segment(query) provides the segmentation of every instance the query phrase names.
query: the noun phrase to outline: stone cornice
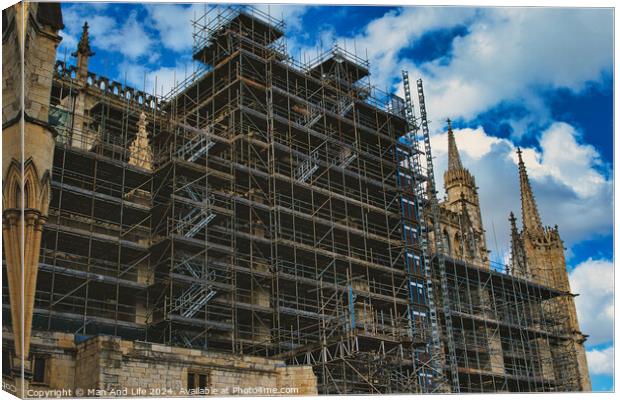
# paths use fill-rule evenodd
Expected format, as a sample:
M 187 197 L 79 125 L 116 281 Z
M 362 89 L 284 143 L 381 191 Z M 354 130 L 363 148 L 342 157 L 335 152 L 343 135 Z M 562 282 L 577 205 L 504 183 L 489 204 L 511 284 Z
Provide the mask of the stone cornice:
M 33 13 L 29 13 L 29 19 L 33 24 L 35 31 L 43 36 L 55 41 L 59 43 L 63 39 L 60 35 L 48 32 L 47 32 L 43 29 L 42 25 L 37 19 Z M 51 28 L 52 30 L 55 28 Z
M 39 119 L 30 116 L 25 112 L 23 112 L 23 120 L 26 122 L 32 123 L 40 126 L 44 128 L 50 132 L 55 139 L 58 133 L 54 127 L 48 122 L 43 121 Z M 3 124 L 2 129 L 6 129 L 22 121 L 22 110 L 19 110 L 16 116 Z

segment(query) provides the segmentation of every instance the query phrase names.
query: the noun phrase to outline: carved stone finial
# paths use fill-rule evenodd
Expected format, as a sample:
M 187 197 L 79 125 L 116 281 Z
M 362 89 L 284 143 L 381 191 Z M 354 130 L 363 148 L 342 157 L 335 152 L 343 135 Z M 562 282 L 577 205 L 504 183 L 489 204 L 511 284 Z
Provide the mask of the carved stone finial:
M 146 119 L 146 114 L 143 112 L 142 111 L 139 117 L 139 121 L 137 125 L 139 129 L 139 131 L 143 131 L 146 132 L 146 128 L 147 124 Z
M 150 170 L 152 170 L 153 164 L 153 158 L 151 149 L 148 138 L 146 114 L 141 111 L 137 125 L 138 130 L 136 136 L 129 149 L 130 154 L 129 163 L 130 164 Z
M 88 33 L 89 26 L 87 22 L 84 22 L 82 35 L 78 44 L 77 52 L 72 53 L 72 56 L 77 57 L 80 55 L 88 57 L 94 55 L 95 53 L 91 51 L 89 37 L 89 31 Z

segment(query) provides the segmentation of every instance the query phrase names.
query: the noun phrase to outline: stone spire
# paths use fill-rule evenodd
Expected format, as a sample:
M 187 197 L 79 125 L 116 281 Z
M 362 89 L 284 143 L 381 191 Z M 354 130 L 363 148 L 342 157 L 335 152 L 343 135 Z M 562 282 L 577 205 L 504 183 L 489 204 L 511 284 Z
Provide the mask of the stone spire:
M 77 57 L 78 78 L 85 82 L 87 78 L 88 74 L 88 63 L 89 57 L 94 55 L 95 53 L 91 51 L 88 28 L 89 27 L 87 22 L 84 22 L 82 35 L 78 44 L 77 50 L 71 54 L 72 56 Z
M 458 221 L 455 230 L 451 232 L 450 236 L 461 235 L 465 258 L 488 266 L 488 254 L 479 201 L 475 179 L 468 169 L 463 166 L 456 143 L 450 120 L 448 118 L 448 167 L 444 173 L 444 185 L 446 197 L 441 207 L 449 211 L 451 215 L 456 215 Z
M 444 185 L 447 195 L 449 204 L 458 204 L 461 200 L 461 194 L 465 193 L 465 197 L 468 201 L 477 203 L 477 192 L 475 180 L 471 173 L 463 166 L 456 143 L 454 133 L 453 133 L 450 119 L 448 119 L 448 167 L 444 173 Z
M 522 212 L 523 230 L 526 231 L 543 231 L 543 229 L 541 221 L 528 176 L 527 171 L 522 158 L 522 152 L 519 147 L 517 150 L 518 158 L 518 163 L 520 184 Z
M 451 125 L 451 120 L 447 118 L 448 128 L 448 170 L 459 170 L 463 169 L 463 166 L 460 157 Z
M 523 228 L 521 232 L 517 233 L 514 215 L 510 217 L 511 227 L 513 274 L 567 294 L 546 300 L 558 313 L 558 320 L 562 322 L 567 334 L 570 338 L 568 342 L 575 352 L 575 367 L 579 370 L 575 374 L 579 384 L 579 390 L 590 391 L 591 389 L 584 343 L 587 338 L 580 332 L 574 300 L 571 295 L 563 243 L 561 239 L 557 228 L 543 227 L 522 156 L 522 151 L 517 149 L 522 208 Z
M 85 22 L 82 28 L 83 30 L 80 40 L 78 44 L 77 52 L 72 53 L 72 56 L 77 57 L 81 55 L 88 57 L 94 55 L 95 53 L 91 51 L 89 37 L 89 31 L 88 33 L 89 26 L 87 22 Z

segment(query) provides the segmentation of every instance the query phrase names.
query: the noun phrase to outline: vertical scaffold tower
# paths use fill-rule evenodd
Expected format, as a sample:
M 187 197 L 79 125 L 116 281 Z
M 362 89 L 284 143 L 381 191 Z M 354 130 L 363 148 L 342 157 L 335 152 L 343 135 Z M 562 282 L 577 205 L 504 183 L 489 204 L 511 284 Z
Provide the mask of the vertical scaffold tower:
M 156 164 L 153 195 L 151 263 L 155 269 L 155 279 L 149 290 L 148 340 L 195 347 L 278 358 L 293 364 L 312 364 L 322 393 L 410 393 L 430 391 L 429 302 L 419 248 L 405 243 L 413 223 L 403 223 L 403 192 L 400 180 L 413 174 L 408 147 L 400 139 L 408 132 L 402 99 L 380 91 L 369 84 L 369 62 L 336 46 L 307 64 L 299 64 L 285 53 L 282 22 L 250 6 L 211 8 L 194 21 L 194 59 L 203 66 L 172 90 L 161 102 L 166 121 L 154 129 L 153 142 Z M 414 203 L 416 194 L 410 193 L 406 200 Z M 411 212 L 409 218 L 420 220 Z
M 429 305 L 429 322 L 432 335 L 431 341 L 433 360 L 432 366 L 435 390 L 443 392 L 451 390 L 455 393 L 460 392 L 458 377 L 458 368 L 455 355 L 449 299 L 442 295 L 447 292 L 447 278 L 445 270 L 445 263 L 440 231 L 439 208 L 436 195 L 436 190 L 426 108 L 421 80 L 417 80 L 417 88 L 420 112 L 420 124 L 416 121 L 409 79 L 408 71 L 402 71 L 406 116 L 409 128 L 407 140 L 411 147 L 413 167 L 415 171 L 414 188 L 419 223 L 416 228 L 422 251 Z M 442 306 L 443 324 L 443 330 L 437 310 L 436 301 Z M 449 381 L 444 372 L 444 366 L 449 367 L 450 372 Z M 439 290 L 434 290 L 434 284 L 440 284 Z
M 432 245 L 430 241 L 426 242 L 434 247 L 434 255 L 437 265 L 437 271 L 441 289 L 441 299 L 443 314 L 445 333 L 444 338 L 447 348 L 447 363 L 450 369 L 450 379 L 453 393 L 460 393 L 460 387 L 458 373 L 458 368 L 455 351 L 453 327 L 451 313 L 450 301 L 448 295 L 448 282 L 445 263 L 445 258 L 444 245 L 441 234 L 439 209 L 432 157 L 429 128 L 423 88 L 422 79 L 417 79 L 417 89 L 420 111 L 420 117 L 426 162 L 428 185 L 428 205 L 430 208 L 430 228 L 432 228 L 433 238 Z M 431 229 L 426 229 L 427 236 Z

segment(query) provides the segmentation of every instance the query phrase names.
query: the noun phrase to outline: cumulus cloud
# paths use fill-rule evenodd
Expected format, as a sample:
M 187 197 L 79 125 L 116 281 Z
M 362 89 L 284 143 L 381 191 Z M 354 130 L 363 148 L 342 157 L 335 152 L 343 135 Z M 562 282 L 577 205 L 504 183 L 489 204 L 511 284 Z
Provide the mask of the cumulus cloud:
M 612 376 L 614 368 L 614 349 L 612 345 L 608 347 L 601 350 L 594 349 L 587 351 L 586 355 L 590 372 L 593 375 L 605 375 Z
M 494 145 L 503 143 L 510 144 L 508 140 L 487 135 L 481 126 L 475 129 L 469 128 L 460 129 L 456 130 L 455 138 L 460 151 L 473 159 L 478 160 L 491 152 Z M 433 151 L 442 154 L 447 154 L 448 148 L 447 133 L 443 133 L 432 137 L 432 147 Z
M 610 260 L 598 259 L 588 259 L 575 267 L 569 276 L 570 283 L 572 292 L 581 294 L 575 298 L 578 317 L 582 331 L 590 336 L 587 343 L 591 345 L 595 345 L 607 343 L 613 340 L 614 308 L 613 300 L 614 294 L 614 277 L 613 264 Z M 601 356 L 600 351 L 593 351 L 596 358 Z
M 534 111 L 540 111 L 541 104 L 532 99 L 532 88 L 538 85 L 549 87 L 564 87 L 577 91 L 581 89 L 586 82 L 599 79 L 601 72 L 611 69 L 612 61 L 612 43 L 613 15 L 607 10 L 584 9 L 522 8 L 488 8 L 469 27 L 469 35 L 454 39 L 452 57 L 449 63 L 441 63 L 436 60 L 427 63 L 419 68 L 419 73 L 434 83 L 429 88 L 431 110 L 439 115 L 454 114 L 468 119 L 506 99 L 525 101 Z
M 601 163 L 599 153 L 591 146 L 582 142 L 580 134 L 570 124 L 556 123 L 540 135 L 536 148 L 523 148 L 523 155 L 543 223 L 552 226 L 558 223 L 561 235 L 568 246 L 596 235 L 610 233 L 612 226 L 612 195 L 613 185 L 609 168 Z M 464 165 L 474 174 L 479 190 L 480 199 L 488 246 L 494 253 L 492 258 L 500 261 L 509 250 L 509 232 L 508 215 L 511 210 L 520 217 L 520 194 L 516 153 L 516 147 L 510 139 L 495 137 L 486 133 L 482 127 L 453 130 Z M 443 193 L 443 172 L 447 167 L 447 133 L 441 133 L 431 137 L 438 190 Z
M 449 117 L 471 120 L 481 113 L 506 101 L 518 103 L 530 111 L 519 117 L 505 117 L 516 131 L 513 136 L 520 137 L 525 127 L 534 120 L 545 121 L 549 118 L 549 109 L 535 89 L 567 88 L 574 91 L 580 91 L 587 82 L 599 80 L 602 74 L 611 71 L 613 51 L 613 13 L 604 9 L 515 8 L 407 7 L 387 13 L 369 23 L 361 33 L 353 37 L 335 38 L 339 41 L 355 40 L 359 49 L 367 49 L 371 63 L 373 83 L 382 88 L 390 88 L 397 84 L 401 68 L 408 69 L 412 77 L 424 78 L 430 119 L 436 121 Z M 419 63 L 408 58 L 407 53 L 402 51 L 417 42 L 424 34 L 436 30 L 449 29 L 463 25 L 467 25 L 467 34 L 453 37 L 450 55 Z M 435 123 L 434 130 L 440 129 Z M 402 87 L 397 88 L 402 95 Z
M 197 21 L 198 29 L 206 24 L 211 18 L 216 16 L 218 12 L 213 5 L 201 4 L 152 4 L 145 6 L 151 23 L 159 36 L 161 45 L 176 52 L 186 52 L 191 50 L 194 42 L 193 34 L 195 29 L 192 21 Z M 301 17 L 309 7 L 300 5 L 279 5 L 257 4 L 254 8 L 276 19 L 283 19 L 290 30 L 298 30 L 301 26 Z
M 192 22 L 200 18 L 206 13 L 210 11 L 213 7 L 206 4 L 194 4 L 190 5 L 174 4 L 153 4 L 145 6 L 152 23 L 157 32 L 160 39 L 161 45 L 171 50 L 178 52 L 191 50 L 193 43 L 193 35 L 194 28 Z
M 135 59 L 146 55 L 150 55 L 155 41 L 147 31 L 141 19 L 138 19 L 138 15 L 136 11 L 132 11 L 122 25 L 118 28 L 103 32 L 92 32 L 93 44 L 98 47 L 118 52 L 131 59 Z
M 97 15 L 97 8 L 89 4 L 82 7 L 74 6 L 63 8 L 63 22 L 65 27 L 61 33 L 63 39 L 58 53 L 60 57 L 64 57 L 66 52 L 67 57 L 77 48 L 77 44 L 82 33 L 82 26 L 87 21 L 89 25 L 89 35 L 92 37 L 100 37 L 111 31 L 115 30 L 117 25 L 114 19 L 105 15 Z
M 119 67 L 120 74 L 125 78 L 128 84 L 139 89 L 144 89 L 148 92 L 157 94 L 159 96 L 165 96 L 175 87 L 193 73 L 194 69 L 196 65 L 190 61 L 185 62 L 179 61 L 174 66 L 151 69 L 139 63 L 126 62 L 122 63 Z
M 253 7 L 277 20 L 284 20 L 287 30 L 292 31 L 298 30 L 302 28 L 302 17 L 311 6 L 300 5 L 292 4 L 288 5 L 282 4 L 257 4 Z
M 89 23 L 89 35 L 92 47 L 109 52 L 117 52 L 130 59 L 134 59 L 151 54 L 152 47 L 156 42 L 135 9 L 120 23 L 110 16 L 104 15 L 99 15 L 101 8 L 97 6 L 79 4 L 63 8 L 63 19 L 65 27 L 61 33 L 64 42 L 58 55 L 62 58 L 64 51 L 68 53 L 74 52 L 81 34 L 84 21 Z
M 554 123 L 543 133 L 540 143 L 545 152 L 539 156 L 532 150 L 525 151 L 524 157 L 528 165 L 528 172 L 531 176 L 538 177 L 549 175 L 571 187 L 581 196 L 586 196 L 605 182 L 605 176 L 596 168 L 604 167 L 598 153 L 592 145 L 576 143 L 580 135 L 571 125 L 564 123 Z
M 389 11 L 382 17 L 371 21 L 363 31 L 354 38 L 361 48 L 366 48 L 370 59 L 375 82 L 381 87 L 391 87 L 394 79 L 400 75 L 401 62 L 405 60 L 400 57 L 401 50 L 411 45 L 423 36 L 425 32 L 445 28 L 450 28 L 471 22 L 476 13 L 476 9 L 472 8 L 444 7 L 408 7 L 397 10 Z

